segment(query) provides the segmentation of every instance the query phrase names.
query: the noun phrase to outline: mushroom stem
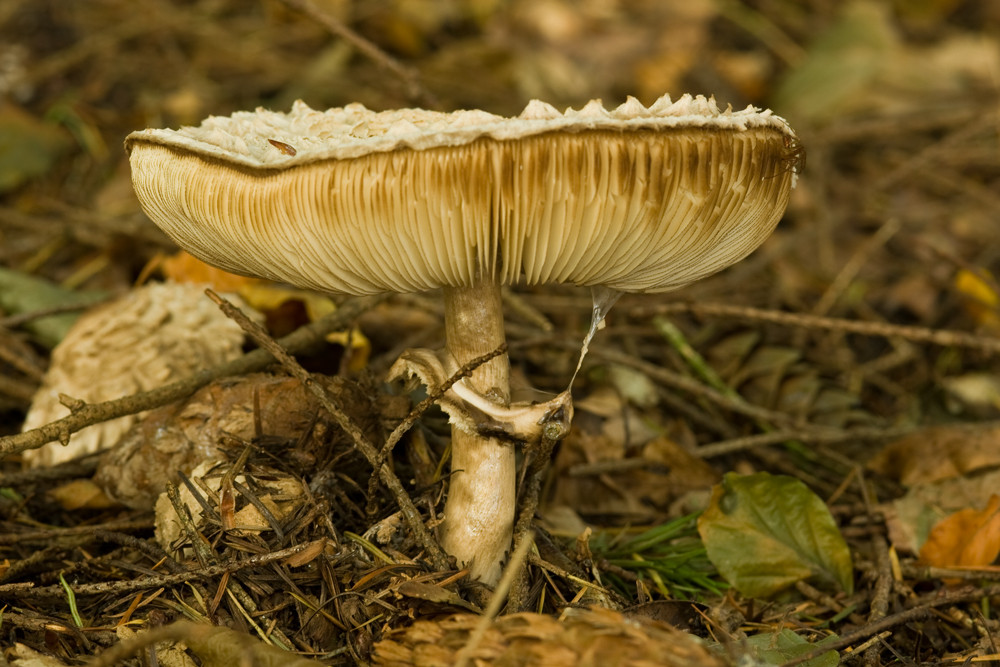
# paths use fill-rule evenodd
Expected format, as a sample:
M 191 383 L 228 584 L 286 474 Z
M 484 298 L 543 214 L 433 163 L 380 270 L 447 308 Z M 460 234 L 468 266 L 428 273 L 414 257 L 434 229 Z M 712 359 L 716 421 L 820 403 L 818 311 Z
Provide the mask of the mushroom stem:
M 471 576 L 489 584 L 495 584 L 501 574 L 501 563 L 511 544 L 516 499 L 515 492 L 516 463 L 514 446 L 495 439 L 472 434 L 452 426 L 452 473 L 442 529 L 442 547 L 462 564 L 469 567 Z M 472 287 L 444 288 L 446 337 L 446 347 L 459 365 L 493 351 L 505 342 L 500 286 L 495 283 L 483 282 Z M 505 353 L 481 365 L 466 381 L 475 390 L 504 405 L 509 404 L 509 361 Z

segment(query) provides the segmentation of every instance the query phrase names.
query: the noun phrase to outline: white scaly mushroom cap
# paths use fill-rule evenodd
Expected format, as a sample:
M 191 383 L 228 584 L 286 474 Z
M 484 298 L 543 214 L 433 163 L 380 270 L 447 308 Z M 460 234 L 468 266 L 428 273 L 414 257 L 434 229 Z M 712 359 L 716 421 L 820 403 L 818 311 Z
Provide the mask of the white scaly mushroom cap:
M 49 368 L 33 400 L 22 428 L 25 432 L 69 415 L 70 410 L 61 403 L 60 394 L 91 403 L 116 399 L 142 391 L 149 391 L 213 365 L 231 360 L 242 354 L 244 335 L 241 329 L 204 296 L 204 286 L 167 283 L 151 283 L 132 290 L 119 298 L 94 308 L 81 315 L 63 340 L 53 351 Z M 133 415 L 99 423 L 73 434 L 67 446 L 51 443 L 23 453 L 23 460 L 32 467 L 49 467 L 115 445 L 138 418 Z
M 134 132 L 127 139 L 135 188 L 146 213 L 180 245 L 207 262 L 238 273 L 257 275 L 323 291 L 356 294 L 421 291 L 446 286 L 466 286 L 486 277 L 506 284 L 563 282 L 641 292 L 669 291 L 715 272 L 745 257 L 769 235 L 784 211 L 794 179 L 795 136 L 785 121 L 769 111 L 720 109 L 712 99 L 687 96 L 673 102 L 666 95 L 648 108 L 633 98 L 610 112 L 597 101 L 564 113 L 535 100 L 515 119 L 479 111 L 435 112 L 418 109 L 373 112 L 358 104 L 317 112 L 298 101 L 288 114 L 263 110 L 209 118 L 198 127 Z

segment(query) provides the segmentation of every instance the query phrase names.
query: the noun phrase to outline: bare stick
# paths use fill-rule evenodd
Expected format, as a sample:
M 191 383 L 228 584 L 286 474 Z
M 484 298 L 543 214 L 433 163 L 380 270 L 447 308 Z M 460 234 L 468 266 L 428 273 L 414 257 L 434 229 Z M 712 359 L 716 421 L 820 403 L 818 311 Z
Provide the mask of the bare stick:
M 514 531 L 513 543 L 515 552 L 519 552 L 525 543 L 533 541 L 533 532 L 531 528 L 539 503 L 543 481 L 555 447 L 565 434 L 565 431 L 552 432 L 546 431 L 538 444 L 531 449 L 526 478 L 527 482 L 523 495 Z M 527 563 L 522 561 L 512 575 L 509 603 L 509 614 L 528 610 L 529 581 Z M 507 567 L 512 568 L 514 561 Z
M 183 380 L 152 390 L 101 403 L 83 404 L 66 417 L 36 429 L 10 436 L 0 437 L 0 457 L 36 448 L 53 441 L 68 442 L 70 435 L 90 425 L 156 408 L 187 397 L 202 387 L 219 378 L 258 371 L 274 361 L 267 350 L 256 350 L 230 362 L 206 369 Z M 286 349 L 299 352 L 321 344 L 328 333 L 344 327 L 360 314 L 387 297 L 379 296 L 349 301 L 334 313 L 299 329 L 281 340 L 281 345 Z
M 782 667 L 793 667 L 813 659 L 831 650 L 839 650 L 874 636 L 888 629 L 930 616 L 933 609 L 992 597 L 1000 593 L 1000 585 L 995 584 L 986 586 L 972 586 L 940 594 L 932 594 L 911 607 L 900 612 L 886 616 L 850 632 L 840 635 L 836 640 L 825 642 L 823 645 L 783 663 Z
M 243 559 L 215 564 L 165 575 L 149 575 L 116 581 L 81 584 L 73 584 L 73 591 L 76 596 L 101 595 L 120 595 L 133 592 L 176 585 L 199 579 L 209 579 L 223 574 L 236 572 L 244 569 L 258 567 L 283 560 L 315 546 L 315 541 L 296 545 L 279 551 L 254 555 Z M 0 587 L 0 594 L 7 598 L 34 600 L 57 599 L 65 596 L 65 589 L 60 585 L 40 587 L 29 587 L 22 584 L 10 584 Z
M 357 33 L 309 0 L 284 0 L 285 3 L 303 12 L 326 27 L 330 32 L 346 41 L 371 60 L 391 72 L 403 82 L 407 89 L 407 93 L 412 99 L 426 108 L 436 108 L 439 104 L 435 96 L 424 87 L 416 70 L 402 64 L 373 43 Z
M 861 246 L 844 265 L 813 307 L 812 314 L 816 316 L 825 316 L 847 289 L 874 252 L 883 247 L 902 227 L 901 221 L 896 218 L 892 218 L 887 221 L 870 237 Z
M 781 325 L 889 338 L 898 337 L 917 342 L 949 347 L 961 347 L 975 349 L 993 354 L 1000 353 L 1000 338 L 960 331 L 878 322 L 859 321 L 724 304 L 676 302 L 654 306 L 633 308 L 630 312 L 640 315 L 686 312 L 699 316 L 732 318 L 741 320 L 760 321 Z
M 312 377 L 294 358 L 259 325 L 226 300 L 207 289 L 209 296 L 227 316 L 234 320 L 258 345 L 279 361 L 291 375 L 297 379 L 314 395 L 348 435 L 373 467 L 379 462 L 379 452 L 357 425 L 331 398 L 323 386 L 315 381 Z M 417 542 L 427 553 L 434 567 L 443 570 L 449 567 L 448 558 L 424 524 L 419 512 L 392 468 L 383 462 L 377 469 L 383 482 L 393 495 Z
M 66 538 L 85 536 L 91 536 L 98 530 L 124 531 L 149 529 L 153 526 L 152 516 L 147 516 L 143 518 L 111 521 L 100 524 L 87 524 L 64 528 L 51 528 L 40 530 L 20 532 L 14 532 L 6 531 L 0 535 L 0 545 L 21 544 L 36 542 L 48 543 Z M 0 586 L 0 596 L 4 587 Z
M 896 426 L 883 428 L 871 427 L 861 427 L 842 429 L 804 423 L 800 428 L 777 431 L 719 441 L 698 447 L 693 454 L 702 458 L 710 458 L 750 449 L 778 444 L 789 441 L 798 441 L 829 444 L 858 440 L 878 441 L 899 438 L 919 430 L 922 426 Z M 977 423 L 971 426 L 977 428 L 985 425 Z
M 503 574 L 495 589 L 487 607 L 468 638 L 465 645 L 456 655 L 456 667 L 465 667 L 472 661 L 472 657 L 479 646 L 490 625 L 499 614 L 512 584 L 519 572 L 523 571 L 529 550 L 533 543 L 533 533 L 529 532 L 515 549 Z
M 110 647 L 87 663 L 88 667 L 111 667 L 122 664 L 129 658 L 163 641 L 183 641 L 192 653 L 205 656 L 205 664 L 228 664 L 281 665 L 285 667 L 319 667 L 324 664 L 276 647 L 254 641 L 249 636 L 229 628 L 183 620 L 167 625 L 153 628 Z M 219 658 L 213 662 L 209 660 L 209 656 Z
M 468 376 L 481 365 L 507 351 L 507 345 L 503 344 L 492 352 L 476 358 L 465 364 L 460 368 L 439 387 L 414 407 L 411 411 L 394 429 L 387 438 L 379 453 L 377 463 L 374 467 L 375 472 L 379 470 L 397 443 L 419 418 L 426 411 L 438 400 L 445 395 L 455 383 Z M 368 491 L 369 499 L 368 510 L 371 514 L 373 504 L 371 499 L 374 495 L 377 476 L 373 475 L 369 482 Z

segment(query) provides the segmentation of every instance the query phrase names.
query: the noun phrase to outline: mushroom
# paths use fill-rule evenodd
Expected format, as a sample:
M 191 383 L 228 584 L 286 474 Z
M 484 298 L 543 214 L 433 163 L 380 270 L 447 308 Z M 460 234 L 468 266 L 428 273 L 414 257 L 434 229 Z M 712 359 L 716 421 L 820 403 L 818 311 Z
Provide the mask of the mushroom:
M 49 368 L 25 418 L 22 430 L 29 431 L 66 416 L 73 402 L 95 403 L 157 388 L 209 366 L 226 362 L 242 354 L 244 332 L 204 298 L 204 286 L 172 283 L 150 283 L 130 291 L 118 298 L 89 310 L 79 317 L 65 337 L 53 351 Z M 132 415 L 92 425 L 74 434 L 65 444 L 51 443 L 21 454 L 25 464 L 34 467 L 49 467 L 116 445 L 140 416 Z
M 746 256 L 766 239 L 782 215 L 794 183 L 798 141 L 786 122 L 769 111 L 720 109 L 713 100 L 685 95 L 674 102 L 666 95 L 647 108 L 633 97 L 611 111 L 595 101 L 563 113 L 543 102 L 532 101 L 516 119 L 475 110 L 444 113 L 415 109 L 373 112 L 358 104 L 319 112 L 298 101 L 287 114 L 262 109 L 207 119 L 198 127 L 136 131 L 126 138 L 136 192 L 147 215 L 181 246 L 206 262 L 233 272 L 263 277 L 321 291 L 356 295 L 441 289 L 444 296 L 447 358 L 458 367 L 495 350 L 505 341 L 500 292 L 501 285 L 567 283 L 631 292 L 661 292 L 678 288 L 722 269 Z M 443 547 L 484 582 L 495 582 L 510 544 L 515 505 L 515 452 L 511 444 L 460 425 L 453 425 L 451 478 L 442 530 Z M 507 355 L 500 355 L 481 365 L 462 383 L 500 409 L 509 401 Z

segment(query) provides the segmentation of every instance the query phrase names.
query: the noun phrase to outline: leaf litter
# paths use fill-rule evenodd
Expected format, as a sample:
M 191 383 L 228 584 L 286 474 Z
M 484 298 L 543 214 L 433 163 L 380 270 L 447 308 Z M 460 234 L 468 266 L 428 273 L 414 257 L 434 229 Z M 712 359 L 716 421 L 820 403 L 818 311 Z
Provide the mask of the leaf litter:
M 0 581 L 4 658 L 12 664 L 132 661 L 149 649 L 165 664 L 287 661 L 291 649 L 308 664 L 530 661 L 585 663 L 580 655 L 656 656 L 657 664 L 730 664 L 747 654 L 771 665 L 985 660 L 996 653 L 996 490 L 999 247 L 997 243 L 999 13 L 988 3 L 954 0 L 919 3 L 728 2 L 638 3 L 545 1 L 420 3 L 380 2 L 145 3 L 142 15 L 120 0 L 78 6 L 12 0 L 0 12 L 0 431 L 6 456 L 0 476 Z M 624 296 L 609 315 L 574 386 L 578 414 L 544 479 L 536 531 L 516 614 L 482 616 L 491 596 L 457 570 L 438 565 L 409 523 L 415 514 L 433 534 L 446 491 L 447 419 L 435 408 L 422 411 L 386 458 L 395 474 L 373 483 L 358 437 L 379 447 L 420 401 L 380 382 L 401 351 L 441 340 L 439 307 L 418 295 L 355 305 L 237 280 L 245 299 L 268 311 L 267 325 L 276 339 L 325 314 L 354 313 L 296 353 L 342 409 L 338 422 L 288 370 L 265 361 L 233 362 L 257 373 L 186 382 L 170 392 L 137 394 L 133 404 L 76 404 L 133 394 L 134 385 L 100 398 L 61 390 L 73 415 L 46 438 L 118 415 L 148 414 L 101 453 L 52 466 L 25 468 L 12 443 L 58 343 L 85 305 L 148 279 L 144 267 L 175 249 L 141 216 L 117 145 L 133 128 L 197 123 L 204 116 L 263 105 L 281 110 L 301 97 L 317 108 L 359 101 L 374 109 L 421 105 L 514 113 L 534 96 L 563 107 L 601 96 L 608 104 L 634 93 L 647 102 L 663 93 L 713 92 L 722 103 L 771 105 L 797 128 L 810 157 L 783 224 L 760 251 L 725 273 L 674 294 Z M 508 335 L 515 372 L 542 402 L 566 387 L 592 307 L 583 290 L 549 288 L 508 294 Z M 164 545 L 155 540 L 151 501 L 171 485 L 195 505 L 169 503 L 184 533 Z M 177 262 L 154 270 L 153 279 L 217 281 Z M 684 605 L 669 621 L 632 618 L 662 602 Z M 108 344 L 109 359 L 130 367 L 130 351 Z M 128 485 L 143 502 L 108 505 Z M 211 484 L 193 472 L 202 459 L 214 461 Z

